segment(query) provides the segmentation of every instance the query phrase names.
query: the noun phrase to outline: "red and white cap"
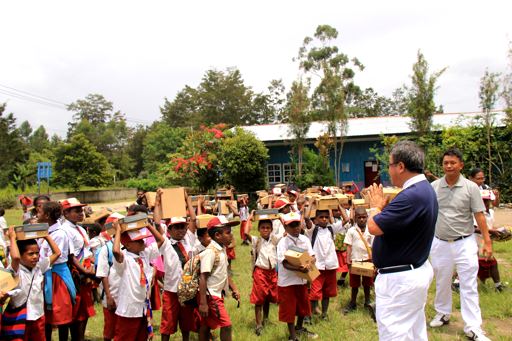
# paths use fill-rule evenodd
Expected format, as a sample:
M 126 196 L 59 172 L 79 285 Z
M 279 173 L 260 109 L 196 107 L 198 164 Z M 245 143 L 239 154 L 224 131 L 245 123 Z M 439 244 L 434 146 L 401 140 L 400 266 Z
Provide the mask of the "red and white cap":
M 125 245 L 130 242 L 133 241 L 141 240 L 152 236 L 151 232 L 145 227 L 143 227 L 143 228 L 135 230 L 131 230 L 123 232 L 121 235 L 121 240 L 120 240 L 123 245 Z
M 300 222 L 301 220 L 301 215 L 295 212 L 290 212 L 290 213 L 283 215 L 282 218 L 285 224 L 287 225 L 293 222 Z
M 495 200 L 491 197 L 493 197 L 493 194 L 491 190 L 480 190 L 481 196 L 483 200 Z
M 125 218 L 125 216 L 117 212 L 113 212 L 115 213 L 110 214 L 107 218 L 105 222 L 106 223 L 110 223 L 118 220 L 121 219 Z
M 279 210 L 290 204 L 290 203 L 287 199 L 281 198 L 274 202 L 273 207 L 274 208 Z
M 233 226 L 238 225 L 241 223 L 238 221 L 229 221 L 226 217 L 221 215 L 210 219 L 207 224 L 207 229 L 216 228 L 216 227 Z
M 298 191 L 291 189 L 290 189 L 286 192 L 293 195 L 296 197 L 298 197 L 298 193 L 299 195 Z
M 59 202 L 63 210 L 65 210 L 76 207 L 82 207 L 87 206 L 86 204 L 82 204 L 78 199 L 74 198 L 66 198 L 68 199 L 64 199 Z
M 169 222 L 168 225 L 169 226 L 180 224 L 186 224 L 187 222 L 187 220 L 183 217 L 172 217 Z
M 331 189 L 329 187 L 325 186 L 321 188 L 322 193 L 323 192 L 326 192 L 327 194 L 331 194 Z

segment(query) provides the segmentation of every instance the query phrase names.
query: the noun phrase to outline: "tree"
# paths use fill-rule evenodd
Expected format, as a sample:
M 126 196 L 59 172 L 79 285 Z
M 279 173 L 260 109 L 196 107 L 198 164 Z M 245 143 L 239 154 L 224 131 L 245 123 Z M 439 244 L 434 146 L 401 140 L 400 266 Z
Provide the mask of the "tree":
M 112 175 L 111 168 L 106 158 L 100 153 L 96 149 L 92 143 L 82 134 L 76 134 L 71 137 L 68 142 L 61 145 L 55 152 L 56 161 L 55 163 L 56 181 L 58 184 L 71 186 L 74 190 L 78 190 L 81 186 L 91 186 L 98 187 L 105 186 L 111 183 Z
M 84 120 L 86 120 L 93 124 L 101 123 L 105 123 L 110 119 L 113 108 L 113 103 L 105 99 L 103 95 L 97 94 L 89 94 L 82 101 L 81 99 L 68 105 L 67 110 L 75 113 L 73 117 L 74 122 L 78 122 Z
M 26 159 L 28 155 L 24 141 L 19 131 L 16 127 L 16 119 L 12 113 L 4 114 L 7 105 L 4 103 L 0 105 L 0 145 L 2 149 L 0 153 L 0 187 L 6 187 L 10 180 L 11 180 L 15 170 L 15 165 L 18 163 L 23 163 Z
M 259 141 L 253 134 L 237 127 L 232 135 L 224 139 L 220 147 L 219 160 L 219 167 L 221 171 L 223 181 L 227 184 L 233 185 L 240 192 L 250 192 L 266 187 L 266 163 L 268 159 L 268 151 L 263 142 Z
M 298 176 L 302 176 L 302 158 L 304 145 L 311 122 L 309 91 L 310 86 L 309 81 L 305 83 L 301 80 L 293 82 L 290 91 L 287 95 L 287 103 L 284 111 L 285 115 L 285 122 L 288 123 L 288 133 L 293 136 L 292 145 L 292 153 L 296 155 Z
M 367 117 L 390 116 L 396 116 L 395 106 L 392 100 L 384 96 L 381 96 L 371 88 L 367 88 L 363 91 L 356 91 L 352 103 L 348 109 L 348 113 L 349 117 Z
M 508 60 L 508 68 L 507 72 L 503 75 L 502 84 L 502 88 L 501 97 L 505 103 L 505 110 L 507 117 L 506 122 L 508 126 L 512 128 L 512 41 L 509 41 Z
M 499 73 L 491 73 L 486 69 L 484 76 L 481 78 L 479 95 L 480 101 L 480 105 L 483 111 L 485 131 L 486 131 L 487 160 L 488 170 L 488 176 L 489 182 L 492 182 L 492 146 L 491 142 L 493 121 L 493 116 L 491 112 L 497 102 L 499 93 Z
M 48 135 L 43 125 L 41 125 L 33 132 L 29 138 L 29 143 L 31 147 L 31 149 L 35 151 L 40 153 L 44 151 L 45 150 L 50 148 L 50 143 Z
M 303 152 L 303 172 L 301 176 L 296 176 L 294 180 L 296 185 L 300 188 L 305 188 L 310 187 L 314 185 L 333 185 L 334 183 L 333 179 L 334 179 L 331 168 L 329 166 L 325 167 L 325 164 L 329 162 L 322 155 L 318 154 L 306 147 Z
M 408 114 L 411 118 L 410 128 L 416 133 L 416 137 L 419 138 L 426 135 L 430 132 L 432 124 L 432 117 L 436 110 L 436 106 L 434 100 L 435 92 L 437 89 L 436 84 L 437 80 L 444 72 L 446 68 L 429 75 L 429 66 L 423 54 L 418 50 L 416 63 L 413 66 L 412 84 L 408 91 Z M 423 149 L 427 146 L 422 145 Z
M 148 130 L 143 142 L 143 149 L 142 156 L 144 168 L 147 172 L 152 173 L 159 169 L 161 166 L 169 161 L 169 155 L 172 154 L 177 153 L 184 140 L 187 135 L 187 130 L 183 128 L 169 126 L 167 123 L 161 122 L 155 122 Z
M 338 30 L 328 25 L 319 25 L 314 35 L 315 40 L 310 37 L 306 37 L 299 51 L 298 59 L 300 68 L 307 74 L 311 73 L 319 76 L 319 83 L 313 94 L 313 108 L 321 119 L 328 121 L 328 132 L 334 139 L 334 159 L 335 183 L 339 185 L 342 151 L 348 123 L 348 114 L 346 110 L 346 103 L 350 103 L 353 99 L 354 94 L 360 90 L 354 83 L 355 70 L 363 70 L 364 66 L 355 58 L 350 59 L 346 54 L 342 53 L 334 43 L 338 36 Z
M 148 133 L 148 129 L 144 126 L 138 125 L 134 130 L 128 142 L 127 149 L 127 153 L 128 155 L 134 163 L 133 168 L 133 172 L 136 177 L 144 170 L 144 161 L 143 157 L 144 149 L 144 142 Z
M 24 121 L 18 128 L 20 135 L 26 143 L 29 143 L 29 138 L 33 131 L 33 130 L 29 122 L 28 121 Z

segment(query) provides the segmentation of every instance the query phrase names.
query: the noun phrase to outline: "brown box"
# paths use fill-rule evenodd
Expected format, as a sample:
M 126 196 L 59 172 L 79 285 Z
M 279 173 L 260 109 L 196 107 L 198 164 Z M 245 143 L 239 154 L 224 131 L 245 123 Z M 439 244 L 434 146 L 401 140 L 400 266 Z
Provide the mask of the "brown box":
M 229 202 L 236 207 L 237 204 L 236 201 L 224 200 L 218 200 L 218 204 L 217 202 L 218 207 L 217 208 L 219 213 L 223 215 L 227 215 L 231 212 L 227 204 Z
M 354 207 L 363 207 L 367 209 L 371 208 L 370 207 L 369 203 L 366 203 L 365 199 L 353 199 L 352 202 Z
M 237 200 L 244 198 L 249 198 L 248 194 L 239 194 L 236 196 Z
M 384 186 L 383 191 L 384 196 L 388 196 L 390 197 L 390 201 L 394 199 L 396 196 L 401 190 L 400 188 L 396 187 L 385 187 Z
M 258 190 L 260 191 L 256 191 L 256 192 L 258 196 L 258 197 L 262 198 L 263 197 L 268 196 L 268 192 L 265 190 Z
M 365 262 L 353 261 L 351 266 L 350 273 L 355 275 L 359 275 L 369 277 L 373 277 L 375 274 L 375 268 L 373 263 L 369 262 Z
M 206 228 L 209 220 L 215 217 L 216 216 L 208 214 L 204 214 L 202 215 L 198 215 L 196 216 L 196 220 L 197 228 Z
M 268 205 L 269 203 L 270 198 L 268 195 L 264 197 L 260 197 L 259 201 L 261 205 Z
M 48 232 L 49 226 L 46 222 L 41 224 L 30 224 L 18 226 L 13 227 L 15 232 L 17 240 L 23 240 L 39 238 L 43 237 L 48 236 Z
M 306 189 L 306 193 L 320 193 L 320 189 L 317 187 L 311 187 Z
M 162 190 L 161 201 L 162 199 L 162 218 L 165 219 L 175 217 L 183 217 L 187 216 L 187 212 L 185 200 L 185 190 L 182 186 L 177 188 L 167 188 Z
M 322 210 L 337 209 L 339 205 L 339 202 L 337 198 L 333 196 L 324 196 L 319 198 L 318 198 L 316 202 L 316 206 L 317 210 Z
M 279 219 L 280 215 L 279 214 L 279 210 L 277 209 L 263 209 L 261 210 L 256 210 L 254 214 L 254 216 L 256 221 L 262 220 L 266 220 L 271 219 L 271 220 L 275 219 Z
M 7 270 L 2 268 L 1 270 L 0 268 L 0 291 L 4 292 L 5 293 L 17 287 L 19 283 L 19 277 L 14 277 L 12 273 L 11 272 Z
M 349 197 L 347 195 L 343 194 L 335 194 L 334 197 L 336 197 L 338 200 L 340 204 L 347 204 L 349 200 Z
M 148 217 L 147 214 L 143 213 L 139 213 L 139 214 L 128 216 L 119 220 L 120 227 L 121 229 L 121 233 L 127 231 L 140 229 L 149 225 Z
M 193 195 L 195 196 L 190 196 L 191 202 L 193 207 L 197 207 L 198 205 L 198 200 L 201 198 L 203 198 L 204 201 L 204 196 L 202 195 Z
M 232 193 L 231 190 L 221 189 L 220 189 L 216 191 L 216 197 L 219 198 L 231 198 Z
M 320 273 L 315 264 L 314 259 L 310 256 L 308 252 L 297 248 L 289 248 L 285 253 L 285 259 L 291 264 L 295 266 L 311 266 L 311 269 L 306 273 L 301 272 L 297 271 L 295 273 L 300 277 L 309 281 L 309 282 L 313 282 L 320 274 Z
M 155 207 L 156 197 L 156 192 L 146 192 L 145 195 L 148 207 L 151 208 Z

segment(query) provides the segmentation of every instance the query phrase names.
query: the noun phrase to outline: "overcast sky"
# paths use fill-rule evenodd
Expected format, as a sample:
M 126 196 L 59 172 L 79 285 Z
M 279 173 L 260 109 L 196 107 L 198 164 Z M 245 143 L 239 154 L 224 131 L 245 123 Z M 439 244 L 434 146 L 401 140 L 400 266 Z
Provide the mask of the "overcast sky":
M 13 1 L 1 3 L 0 102 L 7 102 L 7 111 L 15 114 L 19 123 L 28 119 L 34 128 L 43 124 L 51 134 L 64 135 L 72 114 L 57 107 L 22 100 L 5 93 L 13 88 L 64 103 L 70 103 L 91 93 L 99 93 L 114 103 L 115 108 L 126 114 L 131 123 L 150 123 L 160 117 L 159 108 L 167 96 L 170 100 L 186 85 L 197 86 L 206 70 L 213 68 L 221 70 L 234 66 L 239 68 L 247 85 L 258 91 L 264 91 L 271 80 L 282 78 L 287 86 L 298 76 L 298 66 L 292 60 L 306 35 L 312 36 L 318 24 L 330 24 L 340 32 L 338 43 L 341 51 L 358 58 L 367 68 L 355 78 L 359 85 L 373 88 L 380 94 L 388 96 L 400 85 L 410 83 L 411 68 L 416 58 L 417 49 L 421 49 L 433 70 L 449 67 L 440 80 L 435 103 L 443 105 L 446 113 L 479 110 L 478 93 L 479 81 L 487 66 L 492 71 L 506 71 L 508 42 L 512 39 L 512 1 L 264 1 L 104 1 Z

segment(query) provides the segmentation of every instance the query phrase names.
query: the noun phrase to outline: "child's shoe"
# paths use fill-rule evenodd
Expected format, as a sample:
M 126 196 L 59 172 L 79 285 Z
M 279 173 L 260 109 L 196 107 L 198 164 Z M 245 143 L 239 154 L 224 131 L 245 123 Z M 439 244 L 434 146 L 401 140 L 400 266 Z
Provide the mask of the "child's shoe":
M 309 339 L 316 339 L 318 338 L 318 334 L 315 333 L 310 331 L 303 327 L 299 329 L 296 328 L 296 333 Z
M 367 308 L 373 321 L 376 322 L 375 307 L 375 303 L 372 303 L 368 302 L 364 304 L 364 307 Z
M 345 315 L 351 312 L 356 310 L 357 308 L 356 304 L 355 304 L 351 302 L 343 309 L 343 314 Z
M 263 327 L 261 324 L 260 326 L 256 326 L 255 329 L 255 334 L 258 336 L 260 336 L 262 332 L 263 328 Z

